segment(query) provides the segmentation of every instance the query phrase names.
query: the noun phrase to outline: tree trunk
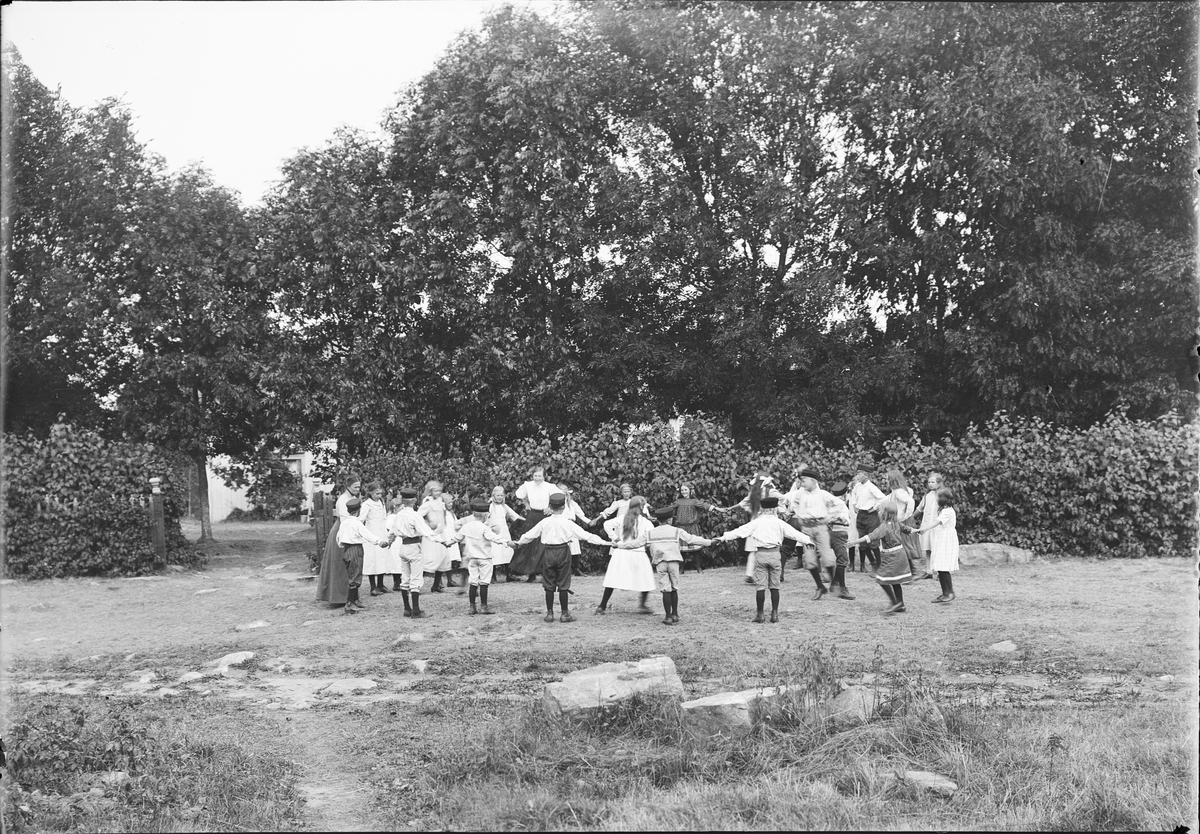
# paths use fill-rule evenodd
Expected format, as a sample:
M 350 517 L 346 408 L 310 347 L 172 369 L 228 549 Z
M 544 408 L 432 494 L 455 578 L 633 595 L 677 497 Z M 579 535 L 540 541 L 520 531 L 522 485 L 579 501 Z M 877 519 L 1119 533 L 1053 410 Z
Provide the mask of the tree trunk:
M 198 479 L 198 493 L 199 515 L 201 526 L 201 534 L 197 543 L 214 541 L 212 533 L 207 472 L 207 455 L 200 454 L 191 458 L 197 467 Z

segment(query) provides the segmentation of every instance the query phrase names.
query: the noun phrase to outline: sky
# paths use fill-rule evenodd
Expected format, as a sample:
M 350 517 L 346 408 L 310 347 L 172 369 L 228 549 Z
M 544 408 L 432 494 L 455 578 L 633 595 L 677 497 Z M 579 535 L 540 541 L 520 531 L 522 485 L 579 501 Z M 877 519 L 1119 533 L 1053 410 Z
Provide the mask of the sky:
M 501 5 L 500 0 L 347 0 L 343 2 L 206 2 L 126 0 L 119 2 L 37 2 L 18 0 L 0 11 L 4 39 L 14 44 L 37 79 L 77 107 L 88 107 L 107 97 L 119 97 L 133 110 L 138 139 L 164 158 L 173 170 L 197 161 L 209 170 L 218 183 L 239 192 L 245 205 L 257 205 L 284 161 L 301 148 L 323 145 L 342 124 L 374 132 L 402 89 L 428 72 L 460 31 L 477 28 L 487 12 Z M 553 4 L 544 0 L 515 0 L 514 5 L 529 5 L 546 12 Z

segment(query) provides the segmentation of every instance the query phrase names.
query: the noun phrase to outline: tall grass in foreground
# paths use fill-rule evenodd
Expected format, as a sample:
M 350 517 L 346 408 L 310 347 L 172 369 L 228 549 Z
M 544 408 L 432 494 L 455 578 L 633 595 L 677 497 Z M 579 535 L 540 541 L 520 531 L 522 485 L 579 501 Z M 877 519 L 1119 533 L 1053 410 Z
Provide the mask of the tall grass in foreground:
M 838 692 L 836 658 L 808 648 L 779 661 L 764 674 L 732 675 L 729 690 L 751 678 L 789 685 L 789 696 L 761 718 L 758 729 L 744 740 L 694 740 L 682 731 L 680 705 L 666 698 L 635 701 L 593 718 L 566 725 L 555 724 L 536 704 L 510 725 L 460 731 L 462 736 L 448 739 L 424 775 L 423 792 L 437 797 L 433 809 L 438 825 L 454 829 L 530 830 L 889 829 L 956 828 L 1034 830 L 1162 830 L 1196 823 L 1194 725 L 1176 705 L 1140 704 L 1090 708 L 984 709 L 972 704 L 949 706 L 918 672 L 885 671 L 878 677 L 879 714 L 866 724 L 841 731 L 828 720 L 828 703 Z M 932 770 L 954 780 L 961 788 L 948 800 L 913 787 L 902 778 L 905 770 Z
M 295 766 L 280 755 L 271 755 L 220 711 L 221 706 L 193 697 L 184 702 L 128 702 L 88 696 L 33 695 L 9 692 L 10 725 L 4 733 L 8 762 L 4 807 L 6 830 L 13 832 L 100 831 L 143 832 L 277 830 L 296 827 L 301 802 L 295 788 Z

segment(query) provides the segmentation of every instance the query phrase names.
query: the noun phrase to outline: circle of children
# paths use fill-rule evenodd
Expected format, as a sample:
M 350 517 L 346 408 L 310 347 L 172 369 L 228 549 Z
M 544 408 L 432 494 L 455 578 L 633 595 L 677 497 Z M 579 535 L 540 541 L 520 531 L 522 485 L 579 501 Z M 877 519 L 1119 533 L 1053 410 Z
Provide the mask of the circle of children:
M 545 595 L 545 622 L 553 622 L 556 595 L 564 624 L 574 620 L 569 607 L 574 558 L 580 555 L 580 541 L 612 549 L 596 614 L 605 614 L 615 589 L 640 593 L 639 613 L 651 613 L 646 597 L 656 588 L 662 595 L 665 625 L 678 624 L 680 575 L 685 554 L 695 555 L 698 571 L 703 550 L 719 541 L 737 541 L 746 555 L 745 582 L 756 585 L 756 624 L 768 621 L 763 609 L 769 592 L 771 624 L 778 622 L 780 589 L 787 559 L 800 548 L 800 561 L 815 581 L 814 602 L 828 595 L 851 601 L 845 573 L 854 571 L 854 549 L 862 572 L 869 571 L 889 599 L 888 615 L 906 611 L 903 586 L 916 579 L 938 578 L 942 593 L 932 602 L 945 604 L 955 599 L 951 575 L 959 566 L 954 495 L 938 473 L 928 473 L 928 492 L 918 504 L 899 470 L 886 472 L 887 495 L 873 481 L 873 466 L 861 462 L 853 479 L 840 479 L 824 490 L 820 472 L 803 466 L 788 492 L 779 492 L 770 474 L 756 473 L 742 502 L 721 508 L 694 497 L 691 484 L 683 483 L 673 504 L 654 509 L 626 483 L 621 486 L 621 497 L 590 519 L 575 502 L 569 485 L 546 481 L 544 466 L 535 466 L 515 494 L 524 511 L 521 515 L 508 506 L 504 487 L 466 502 L 471 514 L 455 518 L 453 500 L 438 481 L 428 481 L 422 494 L 407 486 L 385 508 L 383 486 L 349 474 L 336 505 L 337 520 L 327 536 L 316 599 L 343 606 L 346 615 L 366 608 L 358 596 L 362 575 L 368 576 L 371 596 L 400 592 L 406 617 L 426 617 L 420 603 L 427 576 L 432 576 L 431 593 L 468 584 L 471 614 L 493 614 L 487 595 L 496 569 L 504 568 L 506 582 L 521 574 L 531 583 L 540 575 Z M 700 512 L 729 513 L 738 510 L 749 516 L 747 522 L 712 539 L 698 535 Z M 607 539 L 586 529 L 602 523 Z M 510 532 L 510 522 L 520 523 L 516 540 Z

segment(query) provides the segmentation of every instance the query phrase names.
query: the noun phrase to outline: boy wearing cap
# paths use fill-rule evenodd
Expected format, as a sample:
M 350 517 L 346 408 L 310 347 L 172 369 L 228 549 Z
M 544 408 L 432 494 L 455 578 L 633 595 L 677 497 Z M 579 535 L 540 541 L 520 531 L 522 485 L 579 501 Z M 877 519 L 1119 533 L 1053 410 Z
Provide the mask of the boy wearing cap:
M 670 506 L 652 511 L 659 525 L 651 531 L 647 544 L 647 549 L 656 573 L 659 589 L 662 594 L 665 616 L 662 624 L 673 625 L 679 623 L 678 608 L 678 588 L 680 580 L 680 571 L 683 561 L 681 544 L 703 547 L 711 546 L 714 540 L 702 538 L 671 524 L 677 508 Z
M 797 488 L 786 495 L 801 531 L 813 539 L 813 545 L 803 548 L 802 563 L 813 577 L 817 588 L 813 600 L 819 600 L 828 593 L 822 577 L 822 568 L 833 569 L 835 559 L 829 542 L 828 519 L 828 501 L 833 497 L 819 486 L 820 477 L 816 470 L 804 466 L 797 474 Z
M 509 546 L 516 548 L 540 538 L 544 551 L 542 578 L 547 613 L 544 618 L 544 622 L 554 622 L 554 597 L 557 590 L 561 611 L 560 621 L 564 623 L 573 622 L 575 618 L 569 612 L 568 596 L 571 592 L 572 564 L 570 541 L 584 540 L 601 547 L 611 547 L 612 543 L 583 529 L 562 514 L 566 505 L 566 495 L 556 491 L 549 497 L 548 506 L 550 514 L 539 521 L 515 542 L 510 542 Z
M 428 615 L 420 609 L 420 596 L 424 580 L 424 558 L 421 546 L 422 538 L 439 539 L 439 534 L 435 532 L 415 508 L 418 492 L 415 488 L 405 487 L 400 490 L 401 507 L 393 519 L 391 533 L 401 541 L 399 552 L 401 572 L 401 590 L 405 617 L 421 618 Z
M 854 484 L 851 489 L 848 504 L 857 529 L 857 535 L 862 537 L 879 527 L 878 507 L 885 497 L 879 488 L 871 482 L 872 465 L 868 462 L 859 462 Z M 880 556 L 878 545 L 869 540 L 859 545 L 861 554 L 865 552 L 873 569 L 878 569 Z
M 847 589 L 845 575 L 849 563 L 848 552 L 848 541 L 850 525 L 850 513 L 844 498 L 848 488 L 848 482 L 840 476 L 832 486 L 830 492 L 830 500 L 827 504 L 830 545 L 835 557 L 835 570 L 831 590 L 837 593 L 838 598 L 851 600 L 855 598 Z
M 492 557 L 491 544 L 506 545 L 510 542 L 498 534 L 488 525 L 489 501 L 479 498 L 470 502 L 471 516 L 461 520 L 455 533 L 449 534 L 449 540 L 462 542 L 462 560 L 468 572 L 470 608 L 470 615 L 481 613 L 476 604 L 477 598 L 481 602 L 483 615 L 493 614 L 488 604 L 488 589 L 492 576 Z
M 761 500 L 761 513 L 746 524 L 722 534 L 718 540 L 731 541 L 741 538 L 746 539 L 746 550 L 754 549 L 754 572 L 753 579 L 756 586 L 756 597 L 757 613 L 753 620 L 756 624 L 765 622 L 764 607 L 766 591 L 770 589 L 771 603 L 770 623 L 778 623 L 779 581 L 781 567 L 780 546 L 785 538 L 807 545 L 812 543 L 811 538 L 778 518 L 776 512 L 780 498 L 769 495 Z
M 392 538 L 381 538 L 370 532 L 363 524 L 359 516 L 363 502 L 355 496 L 347 502 L 346 507 L 348 515 L 343 519 L 338 531 L 338 542 L 342 549 L 342 559 L 347 568 L 348 582 L 348 591 L 347 602 L 343 610 L 343 614 L 353 614 L 366 607 L 359 601 L 359 587 L 361 583 L 364 551 L 363 545 L 369 543 L 383 548 L 390 545 Z

